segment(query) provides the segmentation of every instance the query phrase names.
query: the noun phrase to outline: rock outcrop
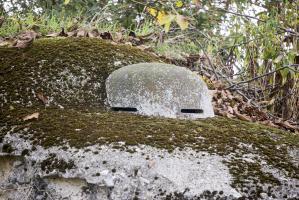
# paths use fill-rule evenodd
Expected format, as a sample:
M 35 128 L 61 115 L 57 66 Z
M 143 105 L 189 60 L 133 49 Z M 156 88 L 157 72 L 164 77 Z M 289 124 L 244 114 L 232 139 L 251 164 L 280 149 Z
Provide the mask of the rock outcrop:
M 257 124 L 219 117 L 198 120 L 187 120 L 142 116 L 130 113 L 112 111 L 107 108 L 105 82 L 110 73 L 125 65 L 143 62 L 159 62 L 158 58 L 130 47 L 113 45 L 103 41 L 94 39 L 44 39 L 35 41 L 32 46 L 24 50 L 0 48 L 0 199 L 156 199 L 299 199 L 299 135 Z

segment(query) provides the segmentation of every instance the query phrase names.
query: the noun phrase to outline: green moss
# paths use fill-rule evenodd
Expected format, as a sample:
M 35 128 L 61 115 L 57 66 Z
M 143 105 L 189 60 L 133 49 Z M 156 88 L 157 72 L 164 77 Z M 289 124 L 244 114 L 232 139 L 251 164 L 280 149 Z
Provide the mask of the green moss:
M 288 148 L 299 148 L 299 135 L 257 124 L 219 117 L 195 121 L 139 116 L 134 114 L 110 112 L 104 108 L 104 101 L 106 96 L 104 81 L 112 71 L 124 65 L 142 62 L 157 61 L 157 58 L 141 51 L 127 46 L 116 46 L 97 39 L 88 39 L 68 38 L 66 39 L 47 39 L 37 40 L 31 48 L 21 50 L 15 49 L 0 48 L 0 118 L 0 141 L 12 129 L 24 139 L 32 141 L 33 145 L 41 145 L 46 148 L 60 145 L 64 150 L 66 141 L 71 147 L 81 148 L 96 144 L 101 145 L 111 145 L 115 148 L 128 151 L 133 153 L 135 149 L 126 147 L 142 144 L 166 150 L 170 152 L 177 148 L 182 149 L 188 146 L 196 151 L 204 151 L 214 154 L 233 157 L 227 165 L 234 176 L 234 186 L 246 185 L 246 180 L 250 180 L 254 183 L 270 183 L 278 186 L 279 181 L 270 174 L 263 172 L 261 168 L 261 160 L 265 160 L 269 165 L 282 170 L 290 177 L 299 178 L 298 167 L 292 163 L 288 153 Z M 73 167 L 71 163 L 67 163 L 58 159 L 55 155 L 44 161 L 42 165 L 43 169 L 47 171 L 58 169 L 62 172 Z M 40 91 L 49 98 L 50 106 L 45 107 L 34 94 Z M 254 164 L 240 159 L 248 153 L 258 155 Z M 41 115 L 35 120 L 23 121 L 21 118 L 38 111 Z M 117 66 L 113 65 L 115 61 L 121 61 L 123 65 Z M 57 109 L 60 104 L 65 109 Z M 80 82 L 87 80 L 84 85 Z M 5 150 L 11 148 L 3 146 Z M 35 150 L 34 146 L 31 150 Z
M 104 40 L 87 38 L 53 38 L 49 39 L 40 39 L 35 41 L 32 46 L 25 49 L 9 48 L 0 48 L 0 93 L 0 107 L 31 106 L 38 106 L 42 107 L 43 103 L 36 97 L 36 93 L 41 93 L 48 99 L 50 106 L 78 107 L 82 108 L 89 107 L 103 107 L 104 102 L 106 95 L 104 82 L 111 72 L 125 65 L 143 62 L 160 61 L 157 57 L 126 45 L 114 45 Z M 121 64 L 115 64 L 115 62 L 121 62 Z
M 227 164 L 235 178 L 234 183 L 237 187 L 246 183 L 245 179 L 261 183 L 270 183 L 275 185 L 279 185 L 279 181 L 270 174 L 263 172 L 261 168 L 261 161 L 265 160 L 269 165 L 282 170 L 290 177 L 299 178 L 298 173 L 299 168 L 292 163 L 288 153 L 288 148 L 299 148 L 299 136 L 295 134 L 257 124 L 220 117 L 194 121 L 162 118 L 141 116 L 127 113 L 109 112 L 100 109 L 78 110 L 71 109 L 39 108 L 17 108 L 13 110 L 6 110 L 0 114 L 0 126 L 4 127 L 0 133 L 0 137 L 5 135 L 12 127 L 15 127 L 14 132 L 22 134 L 37 145 L 41 145 L 47 148 L 53 146 L 59 145 L 63 146 L 66 141 L 72 147 L 81 148 L 96 144 L 101 145 L 114 144 L 115 148 L 127 149 L 129 151 L 133 149 L 126 147 L 142 144 L 164 149 L 171 151 L 178 147 L 180 148 L 189 147 L 197 151 L 203 151 L 224 156 L 229 155 L 234 157 Z M 23 117 L 34 112 L 40 112 L 40 119 L 28 122 L 22 120 Z M 254 164 L 240 159 L 248 154 L 253 154 L 258 155 Z M 118 142 L 125 142 L 124 146 Z

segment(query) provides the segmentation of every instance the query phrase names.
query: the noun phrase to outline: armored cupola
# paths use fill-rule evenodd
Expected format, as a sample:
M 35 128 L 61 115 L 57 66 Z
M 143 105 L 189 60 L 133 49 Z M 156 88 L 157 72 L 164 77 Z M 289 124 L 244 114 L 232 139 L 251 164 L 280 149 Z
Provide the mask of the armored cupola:
M 121 111 L 135 112 L 139 114 L 153 116 L 158 116 L 174 118 L 202 118 L 213 117 L 214 115 L 211 99 L 207 86 L 203 80 L 195 73 L 185 68 L 173 65 L 158 63 L 141 63 L 139 64 L 129 65 L 119 69 L 110 74 L 110 75 L 106 81 L 106 88 L 108 103 L 112 110 Z

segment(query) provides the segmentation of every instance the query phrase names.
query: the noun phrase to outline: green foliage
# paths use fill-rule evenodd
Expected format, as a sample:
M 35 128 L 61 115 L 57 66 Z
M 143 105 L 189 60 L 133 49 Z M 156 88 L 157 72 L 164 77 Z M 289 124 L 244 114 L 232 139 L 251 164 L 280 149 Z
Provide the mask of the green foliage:
M 2 26 L 2 28 L 0 28 L 0 36 L 2 37 L 6 36 L 10 36 L 14 35 L 19 32 L 19 31 L 21 28 L 19 23 L 18 22 L 17 18 L 13 17 L 10 17 L 12 18 L 6 19 L 6 20 Z
M 16 35 L 20 32 L 30 29 L 34 27 L 38 27 L 39 30 L 38 30 L 41 34 L 45 35 L 51 32 L 60 32 L 62 27 L 70 27 L 73 23 L 74 25 L 74 21 L 72 17 L 66 17 L 64 18 L 55 14 L 49 15 L 45 14 L 41 15 L 37 15 L 31 12 L 29 12 L 21 18 L 19 15 L 13 15 L 6 18 L 2 27 L 0 30 L 0 36 L 4 37 L 7 36 L 11 36 Z

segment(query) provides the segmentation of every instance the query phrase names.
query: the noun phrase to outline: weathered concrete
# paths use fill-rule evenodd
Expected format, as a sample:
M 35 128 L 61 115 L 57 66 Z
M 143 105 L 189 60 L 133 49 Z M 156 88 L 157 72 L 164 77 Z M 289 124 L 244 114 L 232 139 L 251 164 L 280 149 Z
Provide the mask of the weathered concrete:
M 257 124 L 222 117 L 218 117 L 196 120 L 184 120 L 136 115 L 129 113 L 107 111 L 105 81 L 109 74 L 120 67 L 135 63 L 146 62 L 156 62 L 155 58 L 137 49 L 111 44 L 93 39 L 48 39 L 38 40 L 28 49 L 0 49 L 0 200 L 13 200 L 26 199 L 30 200 L 77 199 L 83 200 L 156 199 L 192 200 L 197 199 L 290 199 L 298 199 L 299 193 L 298 154 L 299 150 L 299 135 Z M 48 98 L 46 105 L 35 96 L 38 91 Z M 39 112 L 39 118 L 24 121 L 23 117 Z
M 211 99 L 207 86 L 198 75 L 185 68 L 167 64 L 157 63 L 139 63 L 121 68 L 113 72 L 108 78 L 106 82 L 106 88 L 109 105 L 113 108 L 136 108 L 138 114 L 160 116 L 174 118 L 202 118 L 213 117 L 214 115 Z

